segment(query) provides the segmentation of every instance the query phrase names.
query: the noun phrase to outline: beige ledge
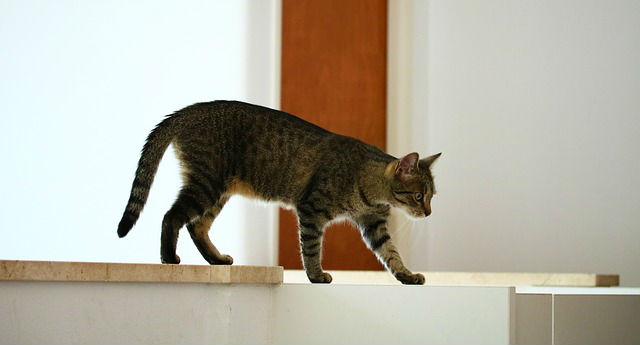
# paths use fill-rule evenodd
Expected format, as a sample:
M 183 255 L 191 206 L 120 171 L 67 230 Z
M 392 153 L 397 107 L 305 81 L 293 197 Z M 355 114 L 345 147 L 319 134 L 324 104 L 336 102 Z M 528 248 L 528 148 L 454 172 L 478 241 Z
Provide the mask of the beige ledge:
M 174 265 L 148 264 L 108 263 L 78 262 L 32 261 L 0 260 L 0 280 L 25 281 L 75 281 L 98 282 L 161 282 L 194 283 L 249 284 L 280 284 L 283 280 L 283 268 L 278 266 L 246 266 Z
M 426 286 L 555 286 L 578 287 L 602 287 L 619 286 L 619 275 L 611 274 L 579 273 L 502 273 L 480 272 L 421 272 L 426 277 Z M 327 271 L 332 275 L 334 284 L 400 284 L 391 274 L 385 271 Z M 306 274 L 301 270 L 284 270 L 284 283 L 309 283 Z

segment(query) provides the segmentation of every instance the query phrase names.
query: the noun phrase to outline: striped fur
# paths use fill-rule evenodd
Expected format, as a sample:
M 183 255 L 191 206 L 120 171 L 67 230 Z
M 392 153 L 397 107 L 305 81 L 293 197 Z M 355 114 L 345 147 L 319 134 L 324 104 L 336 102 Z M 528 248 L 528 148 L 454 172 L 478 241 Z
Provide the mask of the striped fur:
M 231 195 L 238 194 L 267 201 L 274 201 L 294 207 L 299 217 L 300 242 L 303 264 L 311 282 L 330 283 L 332 277 L 321 268 L 322 239 L 326 225 L 337 218 L 345 218 L 357 224 L 367 245 L 402 283 L 424 284 L 424 277 L 411 273 L 404 265 L 386 229 L 390 206 L 399 207 L 414 217 L 425 217 L 431 212 L 430 201 L 434 191 L 430 167 L 439 154 L 420 160 L 415 152 L 398 159 L 358 140 L 332 133 L 287 113 L 241 102 L 218 101 L 192 105 L 166 117 L 150 134 L 143 148 L 127 205 L 118 227 L 118 236 L 124 237 L 137 221 L 147 199 L 156 170 L 167 147 L 172 143 L 180 161 L 184 183 L 175 202 L 163 217 L 161 241 L 161 262 L 166 263 L 180 263 L 176 248 L 179 229 L 186 225 L 192 240 L 207 262 L 211 264 L 231 264 L 233 260 L 230 255 L 221 254 L 209 239 L 208 232 L 213 221 Z
M 139 160 L 129 199 L 122 218 L 118 226 L 118 236 L 122 238 L 128 233 L 135 224 L 147 200 L 151 186 L 161 159 L 165 151 L 173 139 L 173 118 L 169 117 L 156 126 L 149 135 L 143 148 L 141 156 Z

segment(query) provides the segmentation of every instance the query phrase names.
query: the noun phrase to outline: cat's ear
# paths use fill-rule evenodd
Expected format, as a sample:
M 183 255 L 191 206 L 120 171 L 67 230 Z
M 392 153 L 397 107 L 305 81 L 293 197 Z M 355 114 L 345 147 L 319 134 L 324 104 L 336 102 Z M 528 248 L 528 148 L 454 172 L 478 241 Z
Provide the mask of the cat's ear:
M 404 180 L 411 175 L 413 175 L 418 166 L 419 155 L 415 152 L 408 154 L 399 160 L 396 166 L 395 171 L 395 175 L 401 179 Z
M 442 153 L 438 153 L 438 154 L 433 155 L 420 160 L 420 165 L 426 167 L 426 168 L 430 168 L 433 163 L 440 157 Z

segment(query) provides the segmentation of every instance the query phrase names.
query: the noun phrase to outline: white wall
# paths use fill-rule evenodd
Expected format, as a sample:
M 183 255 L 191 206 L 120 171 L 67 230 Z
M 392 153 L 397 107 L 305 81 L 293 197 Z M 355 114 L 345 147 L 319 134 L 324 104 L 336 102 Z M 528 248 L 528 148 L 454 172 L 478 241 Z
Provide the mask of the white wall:
M 403 80 L 411 90 L 404 100 L 410 104 L 404 131 L 410 134 L 411 142 L 400 148 L 426 153 L 445 152 L 435 169 L 438 194 L 433 201 L 433 214 L 428 220 L 415 223 L 409 233 L 411 246 L 410 263 L 415 270 L 599 272 L 620 273 L 624 285 L 640 285 L 640 216 L 640 63 L 640 1 L 469 1 L 410 1 L 403 13 L 411 34 L 411 43 L 403 52 L 411 65 L 412 74 Z
M 138 224 L 125 239 L 117 239 L 116 228 L 126 203 L 141 147 L 148 133 L 165 115 L 195 102 L 219 99 L 238 99 L 274 107 L 279 106 L 279 1 L 69 1 L 0 1 L 0 129 L 0 155 L 2 162 L 0 173 L 0 259 L 13 259 L 146 262 L 158 263 L 161 218 L 176 197 L 180 182 L 177 163 L 171 150 L 167 151 Z M 222 251 L 231 254 L 239 264 L 270 264 L 276 261 L 274 210 L 235 199 L 231 201 L 214 224 L 213 239 Z M 205 263 L 185 232 L 179 243 L 178 253 L 186 263 Z

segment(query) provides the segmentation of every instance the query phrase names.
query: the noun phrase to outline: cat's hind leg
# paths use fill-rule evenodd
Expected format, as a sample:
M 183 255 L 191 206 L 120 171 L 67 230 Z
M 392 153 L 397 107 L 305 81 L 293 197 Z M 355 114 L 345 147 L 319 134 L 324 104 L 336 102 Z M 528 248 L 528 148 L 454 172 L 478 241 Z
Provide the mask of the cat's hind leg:
M 204 215 L 188 224 L 187 223 L 187 228 L 194 243 L 201 254 L 208 263 L 212 265 L 230 265 L 233 263 L 233 259 L 230 255 L 221 254 L 211 241 L 208 233 L 212 223 L 217 216 L 228 199 L 226 196 L 221 198 L 210 210 L 206 211 Z
M 167 264 L 176 264 L 180 263 L 180 258 L 176 253 L 176 249 L 179 231 L 181 227 L 195 219 L 199 219 L 212 204 L 207 198 L 203 198 L 202 194 L 186 185 L 180 192 L 177 199 L 169 210 L 165 215 L 162 222 L 161 245 L 161 262 Z

